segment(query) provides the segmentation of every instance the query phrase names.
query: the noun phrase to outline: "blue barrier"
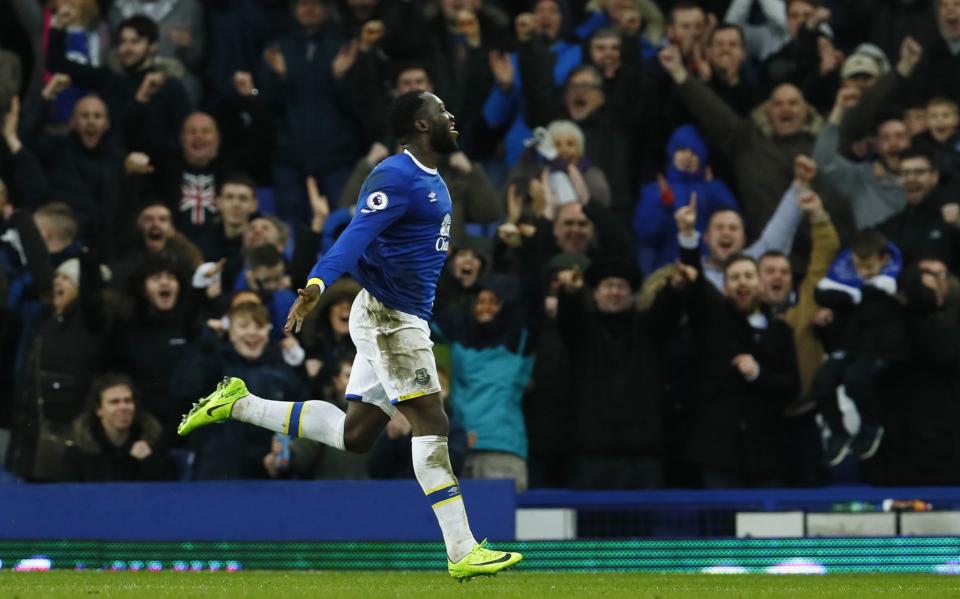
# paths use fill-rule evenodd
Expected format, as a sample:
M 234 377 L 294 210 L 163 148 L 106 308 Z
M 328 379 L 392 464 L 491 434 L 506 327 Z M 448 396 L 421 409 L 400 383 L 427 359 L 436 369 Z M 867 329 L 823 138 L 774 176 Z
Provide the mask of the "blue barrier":
M 577 491 L 553 489 L 532 490 L 518 496 L 517 505 L 522 508 L 568 508 L 581 510 L 676 509 L 682 508 L 693 509 L 734 508 L 746 511 L 829 510 L 832 504 L 856 501 L 878 503 L 887 498 L 902 499 L 922 499 L 933 504 L 937 509 L 960 508 L 960 487 L 893 487 L 837 486 L 805 489 L 789 488 L 759 489 L 625 491 Z
M 379 540 L 440 541 L 440 532 L 431 509 L 415 480 L 395 481 L 281 481 L 259 482 L 62 484 L 37 485 L 19 484 L 0 485 L 0 539 L 139 541 L 374 541 Z M 512 481 L 465 481 L 463 493 L 471 522 L 476 534 L 496 540 L 509 540 L 515 537 L 515 494 Z

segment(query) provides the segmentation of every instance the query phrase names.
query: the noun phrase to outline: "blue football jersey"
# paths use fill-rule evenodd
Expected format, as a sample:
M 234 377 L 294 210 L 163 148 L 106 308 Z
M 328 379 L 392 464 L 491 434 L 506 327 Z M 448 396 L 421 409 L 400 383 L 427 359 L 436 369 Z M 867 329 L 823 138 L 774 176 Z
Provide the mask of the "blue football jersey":
M 345 273 L 349 273 L 372 295 L 388 307 L 429 320 L 436 292 L 436 284 L 447 257 L 452 219 L 452 203 L 446 184 L 436 170 L 424 167 L 407 150 L 382 161 L 367 177 L 360 192 L 354 217 L 333 246 L 318 262 L 311 271 L 310 278 L 319 278 L 328 286 Z

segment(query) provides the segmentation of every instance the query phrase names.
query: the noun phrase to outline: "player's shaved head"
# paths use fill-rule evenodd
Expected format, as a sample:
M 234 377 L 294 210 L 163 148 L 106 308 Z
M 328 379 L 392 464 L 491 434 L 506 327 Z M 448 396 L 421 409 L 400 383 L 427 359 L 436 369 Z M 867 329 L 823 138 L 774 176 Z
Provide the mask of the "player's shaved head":
M 402 94 L 396 97 L 391 104 L 388 113 L 388 122 L 394 134 L 402 144 L 408 141 L 416 134 L 416 122 L 425 103 L 426 95 L 423 90 L 414 90 Z

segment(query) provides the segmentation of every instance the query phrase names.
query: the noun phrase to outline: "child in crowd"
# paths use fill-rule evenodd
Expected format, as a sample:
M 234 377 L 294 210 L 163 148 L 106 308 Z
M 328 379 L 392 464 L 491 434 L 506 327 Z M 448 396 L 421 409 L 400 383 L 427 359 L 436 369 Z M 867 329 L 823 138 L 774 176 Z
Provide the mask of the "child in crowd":
M 713 213 L 721 209 L 739 211 L 737 202 L 732 192 L 722 181 L 713 179 L 708 162 L 708 149 L 698 129 L 692 125 L 683 125 L 674 132 L 667 147 L 668 166 L 666 176 L 659 175 L 657 181 L 646 184 L 643 188 L 634 215 L 633 229 L 637 242 L 638 264 L 645 275 L 677 259 L 679 252 L 676 227 L 673 216 L 676 210 L 688 205 L 695 196 L 699 207 L 696 230 L 704 234 Z
M 941 180 L 943 184 L 957 186 L 960 182 L 960 115 L 957 102 L 945 97 L 935 97 L 926 104 L 926 119 L 927 129 L 926 133 L 920 135 L 913 141 L 916 147 L 929 153 L 934 158 L 934 166 L 941 174 Z
M 818 283 L 815 295 L 817 303 L 831 312 L 819 314 L 815 321 L 821 326 L 821 336 L 829 356 L 814 376 L 812 393 L 831 432 L 824 458 L 830 466 L 837 466 L 852 450 L 862 461 L 873 457 L 880 445 L 884 432 L 879 411 L 877 394 L 880 384 L 879 377 L 889 370 L 893 362 L 907 358 L 907 337 L 902 316 L 902 306 L 897 295 L 897 278 L 903 265 L 899 249 L 876 230 L 865 230 L 853 239 L 850 247 L 838 256 L 825 278 Z M 853 439 L 845 429 L 836 391 L 842 385 L 849 398 L 856 404 L 862 424 Z

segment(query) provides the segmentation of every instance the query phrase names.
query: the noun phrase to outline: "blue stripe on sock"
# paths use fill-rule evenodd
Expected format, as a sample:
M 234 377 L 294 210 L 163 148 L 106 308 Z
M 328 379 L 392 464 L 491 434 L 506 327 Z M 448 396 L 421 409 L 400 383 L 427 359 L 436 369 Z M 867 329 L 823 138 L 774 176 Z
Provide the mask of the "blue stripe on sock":
M 350 394 L 346 394 L 345 397 L 346 400 L 357 401 L 362 401 L 362 396 L 358 395 Z
M 442 489 L 433 492 L 427 495 L 427 499 L 432 506 L 439 502 L 453 498 L 457 496 L 461 495 L 460 487 L 458 483 L 452 483 L 451 485 Z
M 301 415 L 304 404 L 303 402 L 295 402 L 291 412 L 288 428 L 288 434 L 293 440 L 299 436 L 299 431 Z

